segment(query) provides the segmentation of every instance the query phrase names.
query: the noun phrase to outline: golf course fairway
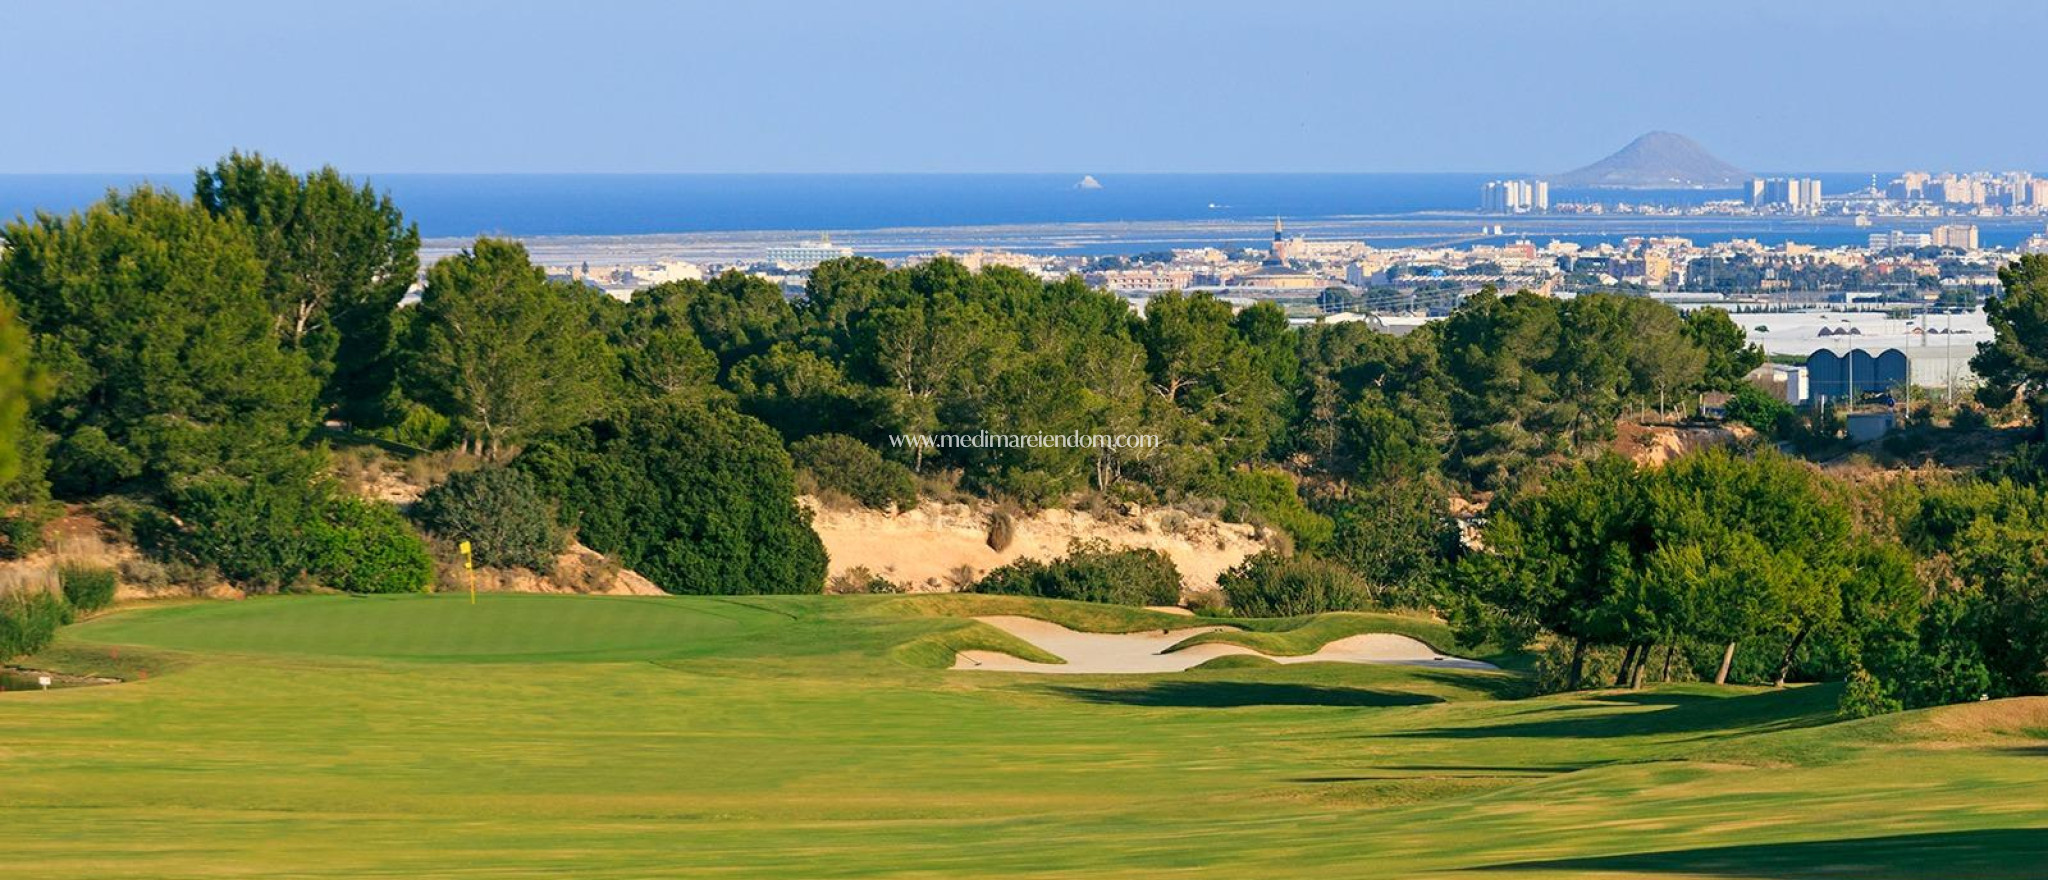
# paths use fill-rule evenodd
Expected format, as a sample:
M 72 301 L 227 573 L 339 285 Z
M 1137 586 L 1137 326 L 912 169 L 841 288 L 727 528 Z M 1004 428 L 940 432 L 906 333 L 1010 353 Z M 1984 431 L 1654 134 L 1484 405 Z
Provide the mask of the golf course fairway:
M 1515 673 L 1386 665 L 1229 663 L 1164 675 L 1044 675 L 946 671 L 954 649 L 1004 649 L 1003 634 L 969 620 L 979 614 L 1022 614 L 1109 632 L 1165 626 L 1134 610 L 984 597 L 597 597 L 450 594 L 385 598 L 294 596 L 128 608 L 67 628 L 59 644 L 26 665 L 126 679 L 122 684 L 0 694 L 0 877 L 11 878 L 828 878 L 1581 878 L 2027 878 L 2048 870 L 2048 700 L 2010 700 L 1846 722 L 1835 718 L 1835 687 L 1748 688 L 1683 685 L 1527 699 Z M 1375 623 L 1357 615 L 1327 629 L 1347 633 Z M 1407 619 L 1401 631 L 1426 638 L 1432 623 Z

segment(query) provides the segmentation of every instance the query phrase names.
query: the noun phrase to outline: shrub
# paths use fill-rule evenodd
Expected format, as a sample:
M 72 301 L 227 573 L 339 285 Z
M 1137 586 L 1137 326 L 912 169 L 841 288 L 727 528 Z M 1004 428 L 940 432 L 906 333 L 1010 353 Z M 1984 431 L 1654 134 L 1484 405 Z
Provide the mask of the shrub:
M 1989 426 L 1989 419 L 1985 411 L 1980 407 L 1969 405 L 1964 405 L 1957 408 L 1951 419 L 1951 427 L 1958 430 L 1971 431 L 1984 429 Z
M 1332 539 L 1334 525 L 1330 519 L 1309 509 L 1300 497 L 1294 477 L 1276 468 L 1231 472 L 1225 480 L 1225 495 L 1229 504 L 1224 515 L 1237 520 L 1251 519 L 1284 530 L 1293 538 L 1296 545 L 1306 549 L 1320 549 Z
M 119 580 L 149 591 L 159 590 L 169 587 L 173 582 L 171 571 L 167 565 L 154 559 L 144 558 L 127 558 L 119 562 Z
M 1537 693 L 1560 693 L 1571 689 L 1572 646 L 1566 639 L 1545 639 L 1536 652 L 1531 671 L 1531 685 Z M 1579 687 L 1587 687 L 1612 682 L 1619 673 L 1624 656 L 1620 649 L 1604 646 L 1589 646 L 1581 658 Z
M 19 559 L 27 556 L 42 546 L 42 530 L 48 518 L 39 506 L 25 506 L 20 509 L 9 511 L 0 509 L 0 560 Z
M 851 437 L 837 434 L 826 434 L 802 439 L 789 447 L 794 465 L 811 479 L 818 489 L 844 495 L 869 508 L 885 509 L 893 505 L 900 510 L 912 509 L 917 504 L 917 478 L 908 467 L 883 457 L 873 448 Z
M 432 450 L 441 449 L 451 445 L 457 434 L 452 420 L 428 407 L 409 400 L 393 401 L 388 407 L 394 411 L 391 425 L 374 429 L 368 433 L 373 436 L 396 443 L 421 449 Z
M 65 600 L 77 611 L 89 613 L 103 609 L 113 602 L 118 584 L 118 577 L 115 571 L 107 568 L 83 566 L 65 566 L 59 570 L 59 579 Z
M 550 442 L 532 446 L 517 463 L 540 481 L 543 491 L 561 500 L 564 517 L 591 548 L 612 556 L 673 594 L 819 593 L 824 587 L 827 558 L 807 513 L 796 504 L 793 468 L 779 438 L 763 423 L 723 405 L 674 398 L 649 401 Z
M 827 584 L 826 593 L 849 595 L 864 594 L 891 594 L 907 592 L 903 587 L 861 566 L 857 566 L 830 579 Z
M 44 590 L 24 590 L 0 595 L 0 659 L 9 659 L 42 651 L 53 641 L 58 628 L 70 620 L 70 610 L 60 598 Z
M 1865 669 L 1857 667 L 1850 674 L 1838 703 L 1838 713 L 1848 718 L 1863 718 L 1900 711 L 1903 707 L 1898 699 L 1892 697 L 1883 683 Z
M 1133 605 L 1170 605 L 1180 601 L 1180 575 L 1170 558 L 1160 551 L 1145 549 L 1112 550 L 1105 542 L 1074 542 L 1066 557 L 1047 563 L 1028 558 L 993 570 L 973 586 L 974 592 Z
M 1219 617 L 1228 616 L 1229 612 L 1227 600 L 1220 589 L 1208 589 L 1189 594 L 1183 604 L 1197 615 L 1208 617 Z
M 1285 557 L 1267 550 L 1251 557 L 1219 578 L 1219 584 L 1236 614 L 1257 617 L 1284 617 L 1333 611 L 1356 610 L 1367 607 L 1370 591 L 1364 580 L 1344 566 L 1325 560 L 1305 556 Z
M 312 569 L 311 529 L 327 493 L 310 472 L 276 474 L 250 480 L 216 477 L 188 483 L 173 493 L 172 507 L 182 525 L 167 539 L 175 551 L 198 563 L 216 568 L 225 579 L 249 589 L 275 590 L 302 577 Z M 139 521 L 149 522 L 145 514 Z
M 412 513 L 428 531 L 450 541 L 471 541 L 474 561 L 483 566 L 522 567 L 544 574 L 553 572 L 557 556 L 567 547 L 568 533 L 558 522 L 556 505 L 542 494 L 536 481 L 524 471 L 500 467 L 452 474 L 446 481 L 425 493 Z
M 247 587 L 274 589 L 306 579 L 349 592 L 410 592 L 425 589 L 432 581 L 432 566 L 424 542 L 392 505 L 335 494 L 332 485 L 303 463 L 257 479 L 209 478 L 180 487 L 173 500 L 184 527 L 170 537 L 169 544 L 191 561 L 216 568 L 226 579 Z
M 310 532 L 311 554 L 309 573 L 326 586 L 352 593 L 403 593 L 429 590 L 433 582 L 433 563 L 425 544 L 406 519 L 390 504 L 349 497 L 332 498 Z
M 1727 419 L 1747 425 L 1765 437 L 1777 436 L 1796 415 L 1795 409 L 1789 404 L 1754 385 L 1744 382 L 1738 386 L 1733 396 L 1724 406 Z

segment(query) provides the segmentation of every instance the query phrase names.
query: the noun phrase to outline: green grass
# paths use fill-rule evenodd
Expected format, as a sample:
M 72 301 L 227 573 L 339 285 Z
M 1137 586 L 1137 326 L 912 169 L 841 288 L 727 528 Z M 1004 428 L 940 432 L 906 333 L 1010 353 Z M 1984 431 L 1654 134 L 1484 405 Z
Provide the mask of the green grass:
M 1229 618 L 1195 617 L 1151 610 L 1139 607 L 989 594 L 955 593 L 899 597 L 883 601 L 887 613 L 931 617 L 965 617 L 1007 615 L 1028 616 L 1050 621 L 1078 631 L 1108 633 L 1123 633 L 1162 629 L 1217 625 L 1241 628 L 1256 622 Z
M 1336 612 L 1312 616 L 1248 622 L 1251 626 L 1241 631 L 1216 631 L 1193 635 L 1168 650 L 1180 650 L 1200 644 L 1221 643 L 1240 645 L 1274 656 L 1298 656 L 1314 653 L 1331 641 L 1366 633 L 1388 633 L 1408 636 L 1424 643 L 1441 653 L 1458 654 L 1449 626 L 1440 621 L 1422 616 L 1385 613 Z
M 974 650 L 998 652 L 1034 662 L 1065 665 L 1066 660 L 993 626 L 977 621 L 962 627 L 925 635 L 899 645 L 889 653 L 891 657 L 907 665 L 928 669 L 948 669 L 955 663 L 959 652 Z
M 984 597 L 595 598 L 486 595 L 388 598 L 294 597 L 123 610 L 73 627 L 42 661 L 131 669 L 150 663 L 149 678 L 118 685 L 0 695 L 0 878 L 74 878 L 644 877 L 1389 878 L 1766 877 L 1982 878 L 2023 876 L 2048 858 L 2048 777 L 2043 704 L 2010 702 L 1846 723 L 1833 721 L 1834 688 L 1673 688 L 1501 701 L 1514 676 L 1391 666 L 1221 664 L 1165 676 L 1037 676 L 928 669 L 930 657 L 986 637 L 956 614 L 1040 612 L 1070 626 L 1155 626 L 1142 612 Z

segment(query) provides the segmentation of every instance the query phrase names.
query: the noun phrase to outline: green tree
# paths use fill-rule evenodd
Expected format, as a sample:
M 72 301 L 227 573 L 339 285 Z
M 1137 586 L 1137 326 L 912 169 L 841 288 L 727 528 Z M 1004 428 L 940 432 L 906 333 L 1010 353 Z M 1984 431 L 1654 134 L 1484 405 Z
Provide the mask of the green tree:
M 1369 482 L 1412 479 L 1435 473 L 1441 465 L 1450 436 L 1449 392 L 1433 331 L 1426 327 L 1401 337 L 1380 333 L 1359 322 L 1330 325 L 1313 325 L 1300 331 L 1298 346 L 1301 365 L 1296 383 L 1296 450 L 1317 457 L 1328 469 Z
M 2004 293 L 1987 298 L 1984 309 L 1995 335 L 1993 341 L 1981 342 L 1970 366 L 1986 382 L 1978 391 L 1979 398 L 1992 407 L 2003 407 L 2017 398 L 2025 401 L 2035 419 L 2037 437 L 2048 432 L 2048 255 L 2030 254 L 1999 270 Z
M 1438 339 L 1449 391 L 1448 406 L 1453 432 L 1450 464 L 1454 473 L 1480 486 L 1502 487 L 1528 463 L 1560 450 L 1567 426 L 1558 422 L 1556 379 L 1543 368 L 1556 352 L 1562 333 L 1555 301 L 1525 293 L 1501 298 L 1489 287 L 1472 297 L 1442 323 Z
M 1270 346 L 1255 346 L 1241 332 L 1229 305 L 1207 294 L 1185 294 L 1173 290 L 1149 300 L 1137 334 L 1146 351 L 1154 391 L 1190 418 L 1194 431 L 1182 441 L 1214 449 L 1225 464 L 1252 461 L 1264 455 L 1278 430 L 1284 398 L 1273 376 L 1278 361 Z M 1255 329 L 1265 323 L 1257 316 L 1248 323 Z
M 13 299 L 36 341 L 37 363 L 54 379 L 54 395 L 39 411 L 42 424 L 57 437 L 51 463 L 53 483 L 70 495 L 88 494 L 136 479 L 159 486 L 174 475 L 249 470 L 243 462 L 295 444 L 311 426 L 317 385 L 300 354 L 281 350 L 263 293 L 264 268 L 242 220 L 216 216 L 167 192 L 143 188 L 110 197 L 82 213 L 60 218 L 46 214 L 5 227 L 8 249 L 0 261 L 0 290 Z
M 536 436 L 562 431 L 602 414 L 608 408 L 618 370 L 600 323 L 603 295 L 584 286 L 548 282 L 519 243 L 483 238 L 468 250 L 437 262 L 429 271 L 427 284 L 412 320 L 412 377 L 417 397 L 454 419 L 467 447 L 492 458 L 502 458 L 516 445 Z
M 1797 412 L 1790 404 L 1749 383 L 1745 382 L 1738 385 L 1733 397 L 1725 404 L 1725 412 L 1728 419 L 1748 426 L 1766 437 L 1776 436 L 1787 429 L 1797 417 Z
M 392 317 L 418 272 L 418 231 L 404 220 L 390 198 L 365 185 L 358 186 L 330 166 L 301 176 L 259 155 L 236 152 L 196 174 L 195 194 L 198 203 L 217 216 L 235 216 L 246 223 L 266 268 L 264 288 L 281 342 L 289 349 L 303 352 L 324 382 L 323 401 L 356 421 L 376 420 L 394 378 Z
M 879 397 L 871 387 L 850 381 L 839 364 L 828 357 L 784 341 L 736 364 L 727 381 L 746 412 L 763 420 L 787 437 L 797 438 L 828 432 L 870 433 L 881 420 Z
M 1420 608 L 1440 607 L 1439 582 L 1441 571 L 1455 559 L 1458 533 L 1448 507 L 1447 492 L 1437 478 L 1413 478 L 1360 485 L 1336 510 L 1334 535 L 1327 553 L 1359 573 L 1370 584 L 1378 604 Z
M 1706 357 L 1702 385 L 1708 389 L 1726 391 L 1735 389 L 1746 375 L 1764 362 L 1766 356 L 1761 347 L 1747 342 L 1745 333 L 1724 310 L 1709 307 L 1692 311 L 1686 318 L 1686 333 Z
M 777 284 L 733 269 L 706 282 L 691 280 L 665 283 L 636 292 L 628 308 L 630 323 L 646 329 L 679 328 L 693 332 L 705 348 L 716 355 L 720 370 L 729 370 L 734 364 L 794 334 L 798 316 Z
M 1630 627 L 1637 622 L 1625 598 L 1638 581 L 1643 557 L 1654 548 L 1643 525 L 1644 493 L 1635 465 L 1612 454 L 1553 472 L 1537 491 L 1527 491 L 1496 500 L 1485 535 L 1487 552 L 1466 557 L 1459 565 L 1457 618 L 1461 640 L 1472 645 L 1495 639 L 1520 645 L 1539 629 L 1558 635 L 1572 645 L 1567 687 L 1576 688 L 1583 679 L 1587 650 L 1597 645 L 1625 643 L 1631 636 Z
M 803 327 L 836 345 L 846 343 L 854 315 L 864 312 L 885 295 L 885 287 L 894 285 L 903 278 L 902 273 L 894 273 L 880 261 L 861 256 L 825 261 L 814 268 L 807 281 L 805 296 L 797 306 Z
M 32 392 L 36 390 L 31 380 L 31 344 L 28 332 L 17 321 L 13 308 L 5 296 L 0 296 L 0 488 L 11 486 L 21 479 L 31 458 L 32 426 L 28 418 Z M 0 505 L 13 501 L 7 492 L 0 491 Z
M 1668 411 L 1671 401 L 1707 381 L 1708 355 L 1688 331 L 1690 323 L 1675 309 L 1649 298 L 1629 297 L 1622 300 L 1627 369 L 1631 378 L 1626 393 L 1632 396 L 1656 400 L 1660 411 Z

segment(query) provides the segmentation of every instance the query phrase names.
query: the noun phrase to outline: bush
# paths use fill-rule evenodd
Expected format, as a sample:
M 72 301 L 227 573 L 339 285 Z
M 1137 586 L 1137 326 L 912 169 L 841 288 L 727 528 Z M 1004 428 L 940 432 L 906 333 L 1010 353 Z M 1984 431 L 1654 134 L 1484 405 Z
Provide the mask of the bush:
M 59 579 L 65 600 L 77 611 L 89 613 L 103 609 L 113 603 L 118 583 L 117 573 L 112 569 L 83 566 L 65 566 L 59 570 Z
M 1219 578 L 1219 584 L 1236 614 L 1254 617 L 1284 617 L 1334 611 L 1357 610 L 1367 606 L 1371 592 L 1364 580 L 1344 566 L 1325 560 L 1305 556 L 1285 557 L 1267 550 L 1251 557 Z
M 1727 419 L 1747 425 L 1765 437 L 1779 436 L 1796 414 L 1796 410 L 1789 404 L 1754 385 L 1744 382 L 1737 387 L 1733 397 L 1724 405 Z
M 1307 549 L 1319 549 L 1328 544 L 1333 534 L 1333 524 L 1330 519 L 1309 509 L 1299 495 L 1295 479 L 1288 473 L 1274 468 L 1233 472 L 1226 477 L 1224 493 L 1229 504 L 1225 512 L 1226 517 L 1238 520 L 1250 519 L 1284 530 L 1294 539 L 1295 545 Z
M 0 510 L 0 560 L 21 559 L 42 547 L 42 530 L 49 518 L 48 512 L 42 505 L 25 505 L 13 510 Z
M 974 585 L 973 592 L 1144 606 L 1177 604 L 1180 596 L 1180 575 L 1170 558 L 1160 551 L 1145 549 L 1113 550 L 1105 542 L 1075 542 L 1066 557 L 1047 563 L 1027 558 L 993 570 Z
M 1971 405 L 1963 405 L 1958 407 L 1951 418 L 1951 427 L 1958 430 L 1967 431 L 1981 430 L 1989 426 L 1989 419 L 1986 413 L 1982 408 Z
M 846 595 L 875 594 L 894 594 L 907 592 L 903 587 L 861 566 L 857 566 L 828 580 L 826 593 Z
M 174 551 L 199 564 L 213 567 L 227 580 L 247 589 L 275 590 L 308 575 L 313 565 L 309 538 L 328 491 L 308 472 L 283 473 L 250 480 L 216 477 L 186 484 L 173 493 L 171 506 L 182 526 L 165 540 Z M 137 522 L 150 523 L 148 514 L 139 514 Z
M 245 480 L 218 477 L 187 484 L 174 495 L 174 507 L 184 525 L 167 540 L 177 553 L 197 563 L 214 567 L 227 579 L 245 587 L 275 589 L 307 579 L 344 591 L 376 593 L 421 591 L 432 582 L 432 566 L 424 542 L 392 505 L 337 494 L 331 485 L 302 463 L 262 478 Z
M 1891 696 L 1884 684 L 1864 668 L 1857 667 L 1850 673 L 1843 692 L 1838 701 L 1838 713 L 1848 718 L 1865 718 L 1900 711 L 1903 707 L 1899 700 Z
M 430 590 L 434 577 L 434 566 L 425 544 L 406 519 L 390 504 L 349 497 L 332 498 L 310 532 L 311 554 L 309 573 L 326 586 L 352 593 L 404 593 Z
M 169 587 L 174 582 L 170 569 L 165 563 L 149 558 L 128 558 L 120 561 L 118 579 L 147 591 L 155 591 Z
M 428 407 L 409 400 L 387 401 L 387 408 L 393 410 L 391 424 L 367 432 L 372 436 L 399 444 L 427 450 L 443 449 L 452 444 L 457 434 L 452 420 Z
M 561 500 L 564 516 L 591 548 L 614 557 L 672 594 L 821 593 L 828 561 L 822 543 L 811 528 L 809 515 L 797 505 L 792 464 L 778 437 L 762 422 L 725 406 L 668 397 L 642 403 L 616 416 L 529 449 L 517 463 L 539 480 L 544 492 Z
M 0 595 L 0 661 L 39 652 L 53 642 L 57 629 L 70 620 L 70 610 L 59 597 L 42 590 L 26 590 Z
M 1536 652 L 1531 670 L 1532 686 L 1537 693 L 1561 693 L 1570 689 L 1573 646 L 1567 639 L 1546 639 Z M 1624 656 L 1622 650 L 1605 646 L 1587 646 L 1582 659 L 1580 687 L 1597 687 L 1613 681 L 1619 673 Z
M 552 573 L 557 557 L 567 548 L 568 533 L 558 522 L 556 505 L 542 494 L 536 481 L 524 471 L 497 467 L 455 474 L 424 494 L 412 513 L 426 530 L 450 541 L 470 540 L 475 563 L 484 566 L 526 568 L 544 574 Z
M 801 440 L 789 447 L 794 464 L 820 490 L 844 495 L 869 508 L 909 510 L 917 505 L 917 481 L 913 472 L 902 464 L 884 458 L 873 448 L 851 437 L 837 434 L 825 434 Z

